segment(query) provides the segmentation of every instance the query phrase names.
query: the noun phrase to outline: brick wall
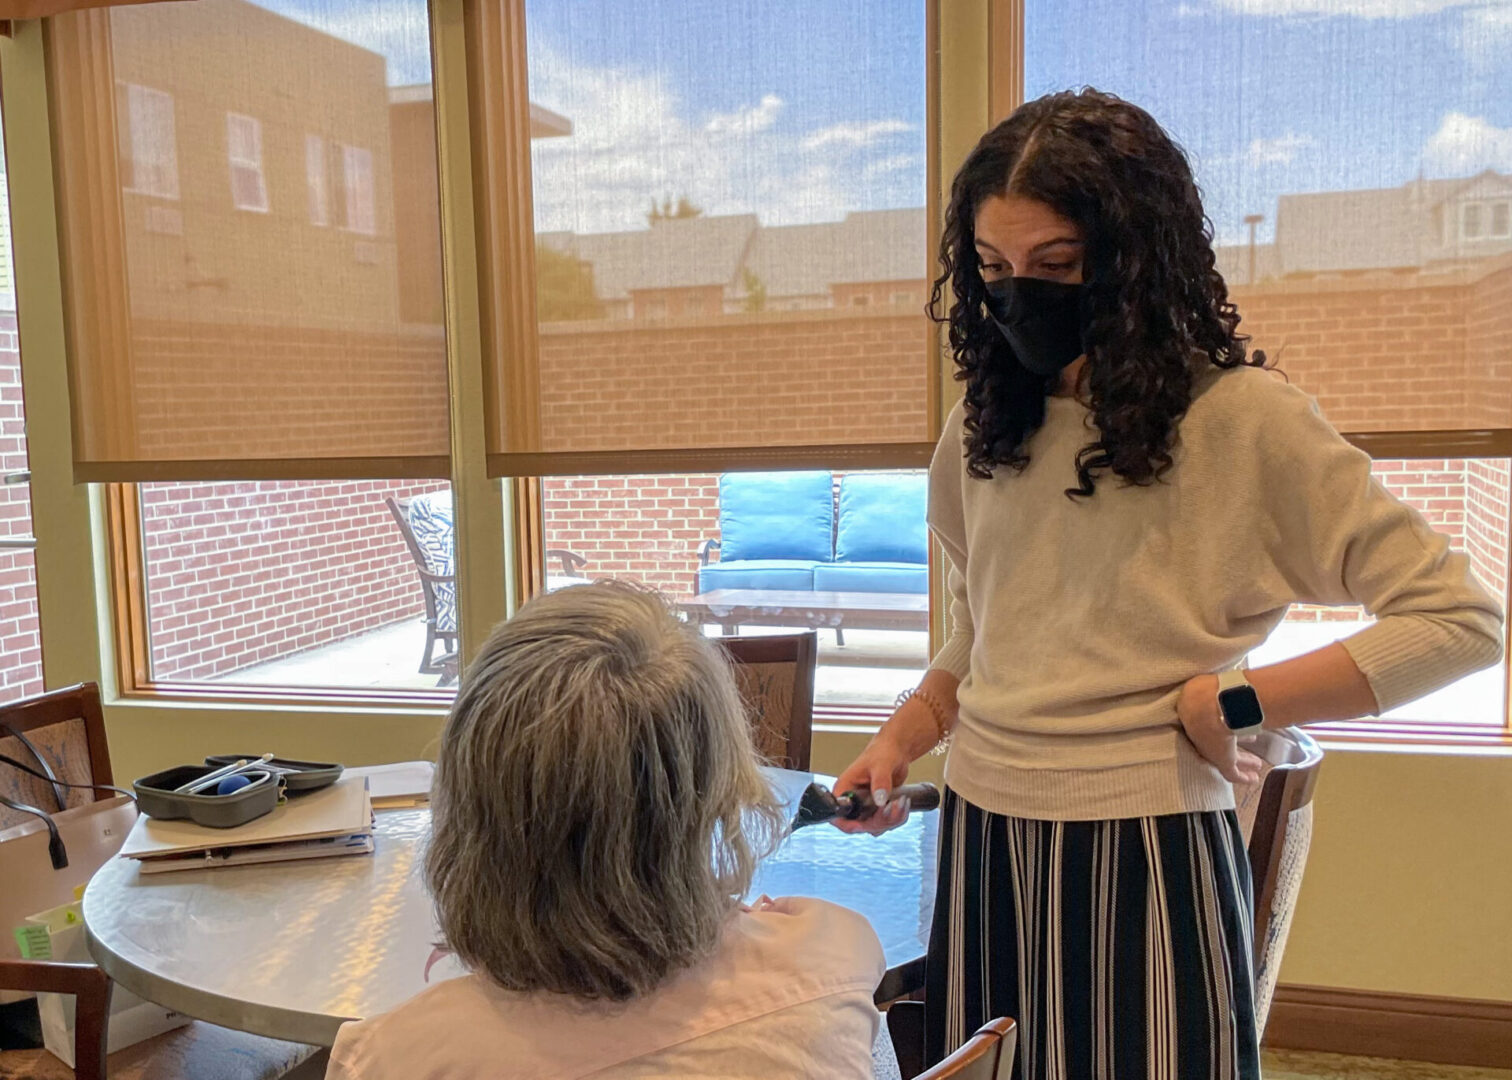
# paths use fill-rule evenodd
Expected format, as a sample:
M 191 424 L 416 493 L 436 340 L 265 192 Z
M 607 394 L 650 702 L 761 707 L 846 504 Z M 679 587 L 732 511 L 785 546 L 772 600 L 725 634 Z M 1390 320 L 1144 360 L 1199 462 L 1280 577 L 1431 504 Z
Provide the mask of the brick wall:
M 142 485 L 141 508 L 148 578 L 154 678 L 178 680 L 203 679 L 348 637 L 423 612 L 423 600 L 411 559 L 383 499 L 387 494 L 402 497 L 445 486 L 435 481 L 350 481 L 346 482 L 269 482 Z
M 892 311 L 766 313 L 679 324 L 644 326 L 628 322 L 562 323 L 544 326 L 541 339 L 541 412 L 546 451 L 613 449 L 631 445 L 647 448 L 750 446 L 754 431 L 762 444 L 797 445 L 927 441 L 925 402 L 927 382 L 927 324 L 921 314 Z
M 0 701 L 8 701 L 40 692 L 43 688 L 36 591 L 34 555 L 28 551 L 0 549 Z M 18 346 L 14 313 L 0 311 L 0 474 L 20 471 L 28 467 L 25 450 Z M 0 536 L 18 536 L 31 534 L 31 523 L 28 485 L 0 485 Z
M 543 502 L 546 547 L 569 549 L 589 560 L 581 573 L 596 578 L 628 578 L 650 585 L 674 597 L 691 596 L 695 588 L 699 549 L 707 539 L 718 537 L 718 478 L 715 474 L 680 476 L 617 476 L 544 479 Z

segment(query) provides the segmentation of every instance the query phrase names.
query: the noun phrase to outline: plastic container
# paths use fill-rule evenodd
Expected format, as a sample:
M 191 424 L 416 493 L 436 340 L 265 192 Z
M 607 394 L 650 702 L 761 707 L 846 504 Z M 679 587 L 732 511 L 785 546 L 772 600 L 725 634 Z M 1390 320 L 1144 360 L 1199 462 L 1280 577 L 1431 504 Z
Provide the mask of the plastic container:
M 211 789 L 197 794 L 181 793 L 174 790 L 210 773 L 221 766 L 210 763 L 203 765 L 182 765 L 138 779 L 133 785 L 139 811 L 151 817 L 163 820 L 186 819 L 210 828 L 230 828 L 247 823 L 273 810 L 279 801 L 281 773 L 266 768 L 248 769 L 246 774 L 253 782 L 248 786 L 228 795 L 218 795 Z

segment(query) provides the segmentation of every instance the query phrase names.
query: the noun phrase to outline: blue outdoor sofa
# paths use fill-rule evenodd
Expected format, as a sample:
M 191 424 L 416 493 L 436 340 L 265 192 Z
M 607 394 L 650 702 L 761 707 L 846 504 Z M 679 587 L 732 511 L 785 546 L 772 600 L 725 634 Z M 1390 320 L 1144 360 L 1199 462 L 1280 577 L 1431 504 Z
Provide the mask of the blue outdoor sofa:
M 842 476 L 837 487 L 829 471 L 730 473 L 720 477 L 720 538 L 706 541 L 700 553 L 698 592 L 703 595 L 717 590 L 769 590 L 841 593 L 891 593 L 924 594 L 928 592 L 928 541 L 925 521 L 926 477 L 920 473 L 855 473 Z

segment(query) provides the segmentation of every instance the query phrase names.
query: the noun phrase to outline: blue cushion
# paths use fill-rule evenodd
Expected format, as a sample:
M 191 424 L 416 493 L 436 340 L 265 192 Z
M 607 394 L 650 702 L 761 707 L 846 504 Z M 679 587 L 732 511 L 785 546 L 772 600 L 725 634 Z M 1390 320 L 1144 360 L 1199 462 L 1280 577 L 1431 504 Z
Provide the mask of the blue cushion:
M 755 589 L 812 591 L 817 562 L 810 560 L 758 559 L 752 560 L 721 561 L 699 569 L 699 592 L 708 592 L 717 589 Z
M 451 491 L 447 489 L 416 496 L 410 503 L 408 517 L 411 529 L 426 558 L 427 570 L 434 574 L 449 576 L 455 573 L 453 508 Z M 455 633 L 458 627 L 455 583 L 435 583 L 436 615 L 436 630 L 446 633 Z
M 835 562 L 876 562 L 927 563 L 926 476 L 921 473 L 907 474 L 848 474 L 841 479 Z
M 923 594 L 928 591 L 928 566 L 904 562 L 873 561 L 819 565 L 813 574 L 815 591 L 858 592 L 889 592 Z
M 720 477 L 720 562 L 772 559 L 827 561 L 833 556 L 833 478 L 827 471 L 763 473 L 729 473 Z

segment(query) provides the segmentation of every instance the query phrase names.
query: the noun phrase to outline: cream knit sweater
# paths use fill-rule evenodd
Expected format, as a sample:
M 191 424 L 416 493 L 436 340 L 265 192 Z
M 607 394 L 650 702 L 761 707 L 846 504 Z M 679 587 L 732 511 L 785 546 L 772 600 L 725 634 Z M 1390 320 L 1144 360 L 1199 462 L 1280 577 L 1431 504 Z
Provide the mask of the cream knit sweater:
M 1187 741 L 1176 718 L 1176 697 L 1187 679 L 1235 666 L 1277 626 L 1291 603 L 1363 604 L 1377 622 L 1344 641 L 1385 712 L 1496 661 L 1501 655 L 1501 609 L 1471 577 L 1468 560 L 1372 479 L 1369 458 L 1343 440 L 1320 415 L 1312 399 L 1264 370 L 1209 370 L 1180 426 L 1174 467 L 1158 485 L 1132 488 L 1105 474 L 1091 499 L 1068 500 L 1077 450 L 1095 438 L 1088 410 L 1072 398 L 1050 398 L 1045 423 L 1029 441 L 1030 465 L 1021 475 L 1000 467 L 990 481 L 969 477 L 962 449 L 962 407 L 951 413 L 930 469 L 929 524 L 950 560 L 953 633 L 932 664 L 960 678 L 960 718 L 946 766 L 947 784 L 972 803 L 995 813 L 1046 820 L 1110 819 L 1232 808 L 1233 790 Z

